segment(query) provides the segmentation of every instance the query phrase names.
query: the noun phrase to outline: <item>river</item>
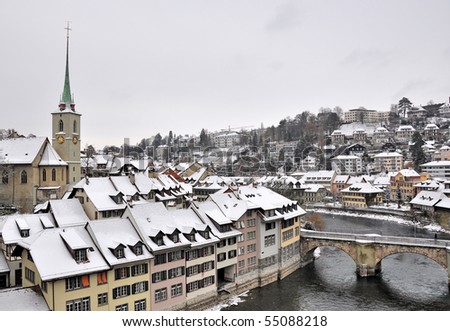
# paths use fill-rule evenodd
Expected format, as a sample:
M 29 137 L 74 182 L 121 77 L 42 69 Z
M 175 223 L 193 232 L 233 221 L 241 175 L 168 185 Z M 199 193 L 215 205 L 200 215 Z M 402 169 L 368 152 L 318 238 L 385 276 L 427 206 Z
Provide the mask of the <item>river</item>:
M 246 295 L 240 297 L 237 305 L 229 306 L 221 310 L 260 311 L 304 311 L 385 310 L 389 311 L 402 310 L 450 310 L 450 299 L 447 272 L 440 265 L 428 258 L 417 254 L 406 253 L 389 256 L 382 261 L 382 272 L 380 276 L 367 278 L 360 278 L 355 274 L 355 262 L 344 252 L 332 247 L 322 247 L 319 258 L 312 263 L 298 270 L 284 279 L 271 284 L 267 286 L 249 291 Z M 434 237 L 434 233 L 426 230 L 377 218 L 366 218 L 338 215 L 321 214 L 324 223 L 323 230 L 328 231 L 362 233 L 373 233 L 398 236 Z M 450 239 L 450 234 L 438 233 L 439 238 Z

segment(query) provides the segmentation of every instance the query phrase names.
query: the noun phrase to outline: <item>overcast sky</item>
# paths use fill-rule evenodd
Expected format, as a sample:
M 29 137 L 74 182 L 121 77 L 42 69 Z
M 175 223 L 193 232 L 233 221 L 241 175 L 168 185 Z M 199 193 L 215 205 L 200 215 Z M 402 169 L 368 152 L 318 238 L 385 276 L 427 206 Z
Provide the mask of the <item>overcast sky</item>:
M 40 136 L 51 136 L 51 112 L 56 111 L 64 81 L 66 21 L 70 19 L 72 27 L 70 43 L 70 78 L 78 112 L 82 113 L 81 134 L 83 146 L 88 143 L 100 148 L 107 144 L 120 145 L 124 137 L 129 137 L 132 144 L 160 132 L 164 137 L 171 129 L 175 134 L 198 133 L 203 127 L 211 131 L 232 127 L 277 125 L 280 119 L 308 110 L 314 113 L 321 107 L 339 106 L 346 110 L 359 107 L 386 111 L 404 95 L 416 105 L 425 104 L 429 101 L 446 102 L 450 95 L 450 0 L 318 0 L 302 1 L 280 0 L 170 0 L 114 1 L 18 0 L 2 2 L 0 10 L 0 94 L 1 128 L 14 128 L 23 134 L 33 133 Z

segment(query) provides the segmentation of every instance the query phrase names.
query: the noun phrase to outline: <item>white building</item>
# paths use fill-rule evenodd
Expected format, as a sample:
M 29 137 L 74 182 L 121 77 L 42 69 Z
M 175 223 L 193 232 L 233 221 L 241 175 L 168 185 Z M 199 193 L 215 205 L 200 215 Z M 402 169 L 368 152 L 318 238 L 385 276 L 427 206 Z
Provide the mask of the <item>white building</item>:
M 358 175 L 363 173 L 362 161 L 360 157 L 353 155 L 341 155 L 334 157 L 331 161 L 332 169 L 335 170 L 338 175 Z
M 438 178 L 450 178 L 450 161 L 433 161 L 420 165 L 421 169 L 423 172 L 427 172 L 431 177 Z
M 374 156 L 375 164 L 375 172 L 380 173 L 378 172 L 386 171 L 390 172 L 393 171 L 397 171 L 403 168 L 403 155 L 399 153 L 395 152 L 383 152 L 385 153 L 380 153 Z

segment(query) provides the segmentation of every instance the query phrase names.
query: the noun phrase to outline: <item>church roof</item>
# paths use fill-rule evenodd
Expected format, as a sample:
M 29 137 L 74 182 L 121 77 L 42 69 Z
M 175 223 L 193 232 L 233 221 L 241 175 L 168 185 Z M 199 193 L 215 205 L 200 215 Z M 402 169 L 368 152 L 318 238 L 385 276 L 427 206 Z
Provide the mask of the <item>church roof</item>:
M 0 140 L 0 164 L 31 164 L 36 158 L 44 143 L 48 142 L 47 138 L 43 137 L 36 137 L 32 138 L 19 138 Z
M 63 160 L 61 158 L 54 148 L 52 147 L 50 143 L 47 143 L 46 145 L 39 164 L 41 166 L 64 166 L 68 164 Z

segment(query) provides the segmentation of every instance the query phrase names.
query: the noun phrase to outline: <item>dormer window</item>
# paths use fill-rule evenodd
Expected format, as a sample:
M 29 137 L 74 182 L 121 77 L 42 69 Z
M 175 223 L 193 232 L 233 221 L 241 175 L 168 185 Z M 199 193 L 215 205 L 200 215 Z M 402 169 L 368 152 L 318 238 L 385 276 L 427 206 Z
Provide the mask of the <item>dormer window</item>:
M 156 246 L 160 246 L 164 245 L 163 236 L 161 233 L 154 237 L 151 237 L 152 241 L 156 244 L 158 245 Z
M 117 249 L 116 247 L 114 254 L 117 259 L 125 258 L 124 248 L 122 247 L 118 247 Z
M 179 242 L 179 238 L 178 233 L 175 233 L 171 235 L 170 238 L 174 243 L 178 243 Z
M 204 231 L 200 233 L 205 239 L 210 239 L 210 235 L 209 231 Z
M 25 230 L 20 230 L 20 234 L 22 238 L 29 237 L 29 231 L 31 230 L 27 229 L 23 229 Z
M 142 243 L 137 243 L 136 245 L 131 248 L 134 254 L 138 256 L 141 255 L 143 255 L 143 247 Z
M 88 261 L 87 256 L 87 249 L 78 249 L 74 251 L 74 257 L 76 262 L 79 263 L 83 263 Z

